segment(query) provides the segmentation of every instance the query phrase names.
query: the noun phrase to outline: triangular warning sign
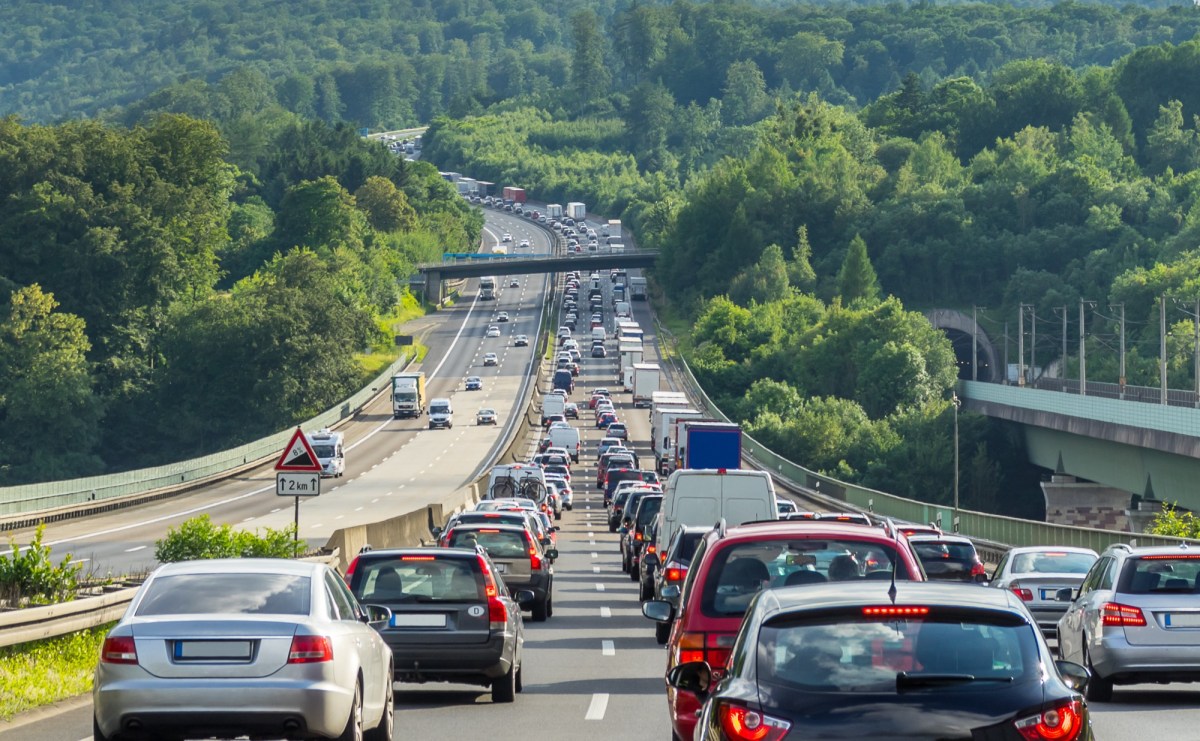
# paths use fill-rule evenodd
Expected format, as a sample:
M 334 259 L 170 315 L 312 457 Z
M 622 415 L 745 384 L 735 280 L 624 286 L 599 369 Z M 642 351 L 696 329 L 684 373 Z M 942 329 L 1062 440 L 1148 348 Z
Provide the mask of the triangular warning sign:
M 322 472 L 322 467 L 315 453 L 301 429 L 297 427 L 292 437 L 275 465 L 275 471 L 302 472 Z

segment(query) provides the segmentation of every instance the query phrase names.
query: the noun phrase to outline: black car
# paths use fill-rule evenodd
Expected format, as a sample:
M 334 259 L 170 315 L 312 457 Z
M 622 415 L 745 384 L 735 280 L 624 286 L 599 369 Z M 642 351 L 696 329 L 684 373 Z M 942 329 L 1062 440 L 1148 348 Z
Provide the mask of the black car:
M 607 352 L 605 346 L 601 344 L 597 345 L 594 345 L 591 350 L 591 358 L 604 358 L 607 356 Z
M 1059 739 L 1066 741 L 1093 740 L 1088 708 L 1082 694 L 1090 678 L 1084 666 L 1054 660 L 1041 634 L 1015 593 L 997 589 L 965 589 L 960 585 L 900 581 L 890 588 L 887 580 L 835 584 L 819 584 L 763 590 L 753 599 L 725 669 L 696 661 L 679 664 L 667 674 L 668 685 L 697 692 L 704 700 L 696 734 L 707 739 L 748 737 L 729 732 L 734 729 L 756 730 L 753 738 L 773 741 L 785 737 L 811 739 Z
M 645 494 L 639 498 L 635 507 L 627 507 L 629 526 L 625 538 L 625 545 L 624 550 L 627 561 L 625 570 L 633 581 L 639 581 L 640 575 L 640 561 L 644 548 L 648 542 L 647 537 L 651 526 L 659 513 L 663 499 L 661 495 L 655 494 Z
M 643 561 L 658 562 L 653 577 L 652 592 L 649 599 L 662 600 L 670 603 L 673 609 L 672 614 L 678 615 L 682 587 L 698 545 L 703 537 L 712 528 L 691 526 L 677 527 L 674 537 L 667 547 L 665 554 L 660 553 L 651 558 L 648 554 Z M 672 625 L 671 622 L 655 622 L 655 635 L 658 645 L 667 643 Z
M 524 634 L 521 606 L 535 601 L 534 592 L 523 589 L 512 594 L 497 573 L 497 567 L 483 550 L 462 548 L 417 548 L 368 551 L 358 556 L 348 567 L 346 577 L 352 592 L 360 601 L 386 605 L 392 610 L 392 617 L 380 633 L 393 652 L 395 682 L 423 682 L 432 681 L 476 684 L 491 687 L 493 702 L 511 702 L 522 687 L 521 668 Z
M 987 580 L 986 570 L 971 540 L 962 536 L 943 534 L 941 535 L 913 535 L 908 537 L 914 551 L 922 563 L 929 579 L 936 581 L 953 581 L 984 584 Z

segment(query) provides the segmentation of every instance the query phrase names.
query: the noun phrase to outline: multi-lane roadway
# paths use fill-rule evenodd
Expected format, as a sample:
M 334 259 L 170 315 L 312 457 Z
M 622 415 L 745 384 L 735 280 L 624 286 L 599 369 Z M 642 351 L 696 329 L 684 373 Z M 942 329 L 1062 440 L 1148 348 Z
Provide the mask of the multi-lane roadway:
M 503 739 L 669 739 L 662 677 L 666 653 L 654 642 L 652 624 L 641 616 L 635 584 L 620 569 L 616 537 L 607 531 L 601 495 L 594 487 L 594 450 L 601 433 L 594 428 L 592 415 L 583 404 L 580 424 L 586 449 L 575 471 L 576 507 L 559 521 L 559 558 L 555 565 L 555 615 L 545 623 L 526 622 L 525 689 L 512 705 L 492 705 L 489 693 L 477 687 L 441 684 L 397 686 L 395 739 L 443 737 Z M 496 433 L 472 427 L 478 406 L 496 406 L 505 422 L 534 361 L 530 348 L 513 348 L 512 334 L 534 335 L 547 284 L 540 275 L 521 278 L 521 288 L 506 288 L 498 302 L 476 302 L 471 293 L 432 324 L 425 341 L 432 348 L 422 367 L 433 375 L 430 396 L 451 396 L 457 422 L 452 430 L 425 431 L 425 420 L 391 421 L 389 401 L 380 399 L 346 430 L 350 447 L 346 477 L 319 499 L 301 507 L 302 534 L 319 543 L 336 527 L 388 517 L 448 496 L 489 459 Z M 274 498 L 270 472 L 265 470 L 166 502 L 77 522 L 52 525 L 49 536 L 60 545 L 115 570 L 152 562 L 153 540 L 189 515 L 208 511 L 218 522 L 246 521 L 249 526 L 290 522 L 290 507 Z M 1099 739 L 1197 738 L 1199 688 L 1174 685 L 1117 690 L 1114 703 L 1092 705 Z M 0 740 L 78 741 L 90 738 L 90 700 L 82 697 L 59 711 L 21 719 L 19 727 L 0 727 Z M 618 388 L 616 352 L 601 360 L 584 356 L 573 400 L 585 402 L 592 387 Z M 648 413 L 632 409 L 627 395 L 617 393 L 617 407 L 643 460 L 650 460 Z M 505 231 L 533 241 L 535 251 L 549 248 L 545 233 L 521 220 L 489 212 L 489 241 Z M 646 331 L 646 363 L 658 358 L 652 323 L 646 303 L 634 304 L 635 317 Z M 498 340 L 482 337 L 499 309 L 513 316 Z M 463 392 L 462 379 L 469 374 L 484 377 L 484 392 Z M 496 369 L 482 367 L 483 352 L 498 352 L 502 361 Z

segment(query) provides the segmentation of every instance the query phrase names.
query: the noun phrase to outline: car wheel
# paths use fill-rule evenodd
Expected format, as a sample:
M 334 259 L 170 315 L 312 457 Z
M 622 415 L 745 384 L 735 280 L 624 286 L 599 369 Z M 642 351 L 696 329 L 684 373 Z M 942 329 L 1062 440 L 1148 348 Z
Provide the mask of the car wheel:
M 563 515 L 561 510 L 555 512 L 555 519 L 557 520 L 561 520 Z
M 1109 678 L 1103 678 L 1098 674 L 1091 661 L 1089 652 L 1085 651 L 1086 665 L 1092 676 L 1088 684 L 1086 692 L 1086 699 L 1091 702 L 1107 702 L 1111 701 L 1113 692 L 1113 681 Z
M 660 645 L 664 645 L 667 643 L 671 630 L 671 623 L 655 623 L 655 636 L 656 642 Z
M 554 612 L 553 607 L 553 600 L 551 595 L 547 600 L 546 612 L 547 618 L 552 617 Z
M 375 728 L 364 732 L 364 741 L 392 741 L 394 730 L 394 696 L 393 679 L 394 675 L 393 668 L 389 666 L 385 681 L 386 683 L 383 714 L 379 723 Z
M 493 681 L 491 689 L 492 699 L 493 703 L 510 703 L 514 701 L 516 692 L 516 666 L 511 666 L 505 675 Z
M 653 591 L 652 586 L 643 581 L 644 582 L 640 582 L 639 599 L 643 601 L 648 600 L 653 598 Z
M 546 598 L 539 602 L 535 602 L 532 607 L 532 620 L 535 622 L 543 622 L 548 618 L 549 614 L 548 608 L 550 599 L 548 595 Z
M 345 728 L 336 741 L 364 741 L 363 726 L 362 697 L 362 687 L 361 682 L 356 682 L 352 699 L 352 704 Z
M 634 565 L 631 560 L 629 575 L 630 574 L 631 581 L 635 582 L 639 582 L 640 578 L 639 567 Z
M 111 741 L 112 737 L 105 736 L 100 728 L 97 720 L 93 716 L 93 737 L 94 741 Z
M 610 522 L 608 528 L 609 532 L 612 533 L 616 532 L 616 526 Z

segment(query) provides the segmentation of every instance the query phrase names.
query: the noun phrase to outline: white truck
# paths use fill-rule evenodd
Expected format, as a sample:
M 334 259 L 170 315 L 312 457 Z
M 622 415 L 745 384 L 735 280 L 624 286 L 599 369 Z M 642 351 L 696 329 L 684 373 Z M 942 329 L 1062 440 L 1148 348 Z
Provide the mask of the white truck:
M 655 410 L 665 405 L 686 408 L 690 407 L 691 403 L 688 399 L 685 393 L 674 391 L 656 391 L 651 396 L 649 419 L 653 423 Z
M 730 526 L 761 520 L 778 520 L 773 483 L 768 473 L 762 471 L 711 469 L 676 470 L 667 478 L 661 509 L 657 545 L 658 552 L 663 553 L 680 526 L 711 527 L 723 519 Z
M 652 393 L 659 390 L 660 376 L 660 366 L 655 363 L 634 363 L 633 368 L 633 388 L 632 399 L 634 407 L 647 407 L 651 405 Z
M 620 219 L 609 219 L 601 228 L 601 234 L 607 237 L 620 235 L 622 226 Z
M 615 304 L 614 311 L 617 317 L 625 319 L 630 318 L 632 316 L 630 303 L 626 301 L 617 301 Z
M 660 474 L 665 476 L 675 469 L 676 452 L 680 431 L 680 422 L 687 420 L 700 420 L 705 418 L 705 413 L 694 409 L 683 409 L 667 408 L 661 416 L 661 426 L 656 434 L 656 443 L 660 443 L 660 448 L 655 452 Z
M 619 344 L 619 363 L 621 370 L 622 386 L 625 391 L 633 391 L 633 366 L 643 361 L 643 348 L 640 340 L 623 339 Z
M 671 398 L 665 401 L 660 399 L 652 404 L 650 411 L 651 433 L 651 450 L 655 453 L 656 457 L 662 454 L 667 444 L 667 440 L 671 433 L 665 418 L 669 413 L 695 411 L 687 400 Z
M 647 299 L 647 285 L 646 278 L 642 276 L 631 276 L 629 279 L 629 297 L 631 301 L 641 301 Z
M 568 202 L 566 210 L 566 216 L 576 221 L 582 221 L 586 220 L 587 212 L 586 205 L 582 202 Z
M 561 204 L 547 204 L 545 216 L 546 215 L 548 219 L 561 219 L 563 216 L 563 208 Z
M 409 417 L 419 418 L 425 412 L 426 400 L 426 377 L 424 372 L 416 372 L 395 374 L 392 379 L 392 390 L 393 414 L 394 418 Z
M 310 434 L 306 434 L 306 438 L 313 450 L 322 469 L 320 473 L 320 477 L 341 477 L 344 473 L 345 466 L 344 445 L 344 434 L 340 432 L 334 432 L 326 428 Z

